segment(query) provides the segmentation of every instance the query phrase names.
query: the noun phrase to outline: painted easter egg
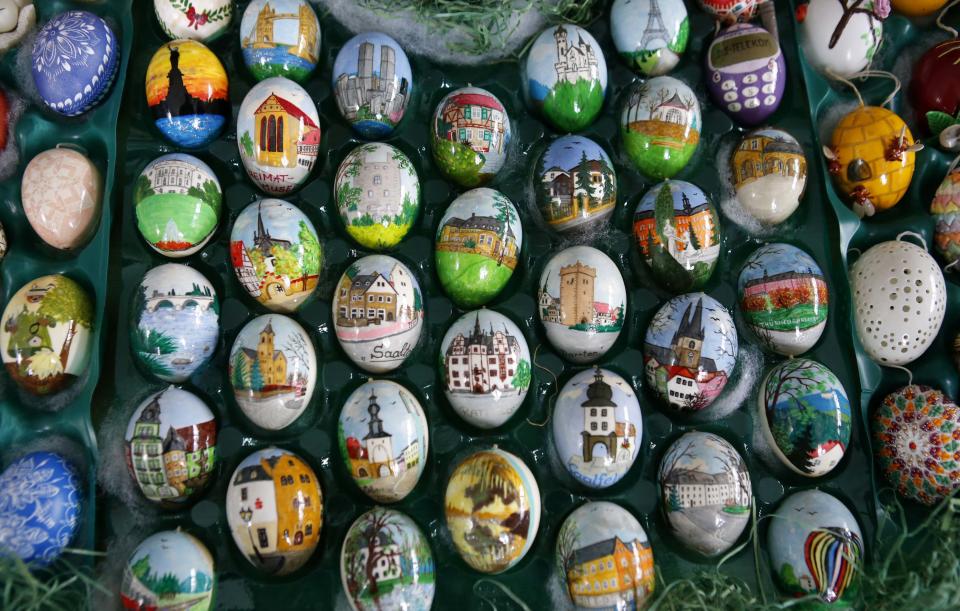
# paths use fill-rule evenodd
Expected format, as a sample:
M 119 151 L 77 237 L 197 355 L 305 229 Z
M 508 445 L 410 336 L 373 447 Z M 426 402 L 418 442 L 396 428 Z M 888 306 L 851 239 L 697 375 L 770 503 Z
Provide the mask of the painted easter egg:
M 153 0 L 155 15 L 165 34 L 172 39 L 191 39 L 203 42 L 215 39 L 227 30 L 233 14 L 232 2 L 228 0 Z
M 580 364 L 590 362 L 604 355 L 618 339 L 626 317 L 627 299 L 626 289 L 619 268 L 606 254 L 589 246 L 575 246 L 560 251 L 549 260 L 540 277 L 538 295 L 538 314 L 551 344 L 564 359 Z
M 402 500 L 411 492 L 418 482 L 425 466 L 428 454 L 429 438 L 427 421 L 420 403 L 414 395 L 401 385 L 389 380 L 369 380 L 352 392 L 345 402 L 339 418 L 338 437 L 341 456 L 355 482 L 370 498 L 379 503 L 389 503 Z
M 45 395 L 65 388 L 86 373 L 93 343 L 94 321 L 93 303 L 85 288 L 69 278 L 60 274 L 39 277 L 20 288 L 5 306 L 0 331 L 0 343 L 3 364 L 13 380 L 24 389 L 35 395 Z
M 161 156 L 151 162 L 143 169 L 134 186 L 133 200 L 137 221 L 137 228 L 150 246 L 157 252 L 172 258 L 182 258 L 197 252 L 206 245 L 218 227 L 223 197 L 220 184 L 212 169 L 202 161 L 188 154 L 173 153 Z
M 845 607 L 850 605 L 858 589 L 860 564 L 865 554 L 863 537 L 856 519 L 847 507 L 834 496 L 816 489 L 795 492 L 787 497 L 772 516 L 767 536 L 767 546 L 771 568 L 783 589 L 792 596 L 816 595 L 824 603 L 838 603 Z
M 838 76 L 846 79 L 866 68 L 873 59 L 880 45 L 883 35 L 883 19 L 887 16 L 880 11 L 883 3 L 878 0 L 868 0 L 855 11 L 844 3 L 833 0 L 812 0 L 807 4 L 798 5 L 796 14 L 803 53 L 806 60 L 813 68 L 827 76 Z
M 949 173 L 940 184 L 931 203 L 930 212 L 935 221 L 934 244 L 936 250 L 947 264 L 954 264 L 960 257 L 960 170 L 954 170 Z
M 613 39 L 619 55 L 636 72 L 642 76 L 656 76 L 666 74 L 676 66 L 686 48 L 689 37 L 689 21 L 687 12 L 682 0 L 615 0 L 611 9 L 610 24 Z
M 522 79 L 526 84 L 524 92 L 528 104 L 537 110 L 557 130 L 563 132 L 574 132 L 582 130 L 592 124 L 599 114 L 603 106 L 608 80 L 606 62 L 600 45 L 588 31 L 579 26 L 567 23 L 547 28 L 534 40 L 525 60 Z
M 310 465 L 294 453 L 274 447 L 269 447 L 250 454 L 240 462 L 229 481 L 225 504 L 228 521 L 233 539 L 237 547 L 250 563 L 265 573 L 276 576 L 289 574 L 306 564 L 318 545 L 324 510 L 322 493 L 317 476 Z
M 416 169 L 407 155 L 392 145 L 381 143 L 370 143 L 361 145 L 351 151 L 340 164 L 336 176 L 334 191 L 340 215 L 348 234 L 361 246 L 372 249 L 384 249 L 394 247 L 406 236 L 417 217 L 420 209 L 420 184 Z
M 617 180 L 616 171 L 609 157 L 602 147 L 584 136 L 568 135 L 555 139 L 548 145 L 539 158 L 535 167 L 533 183 L 536 202 L 543 219 L 553 230 L 563 233 L 595 228 L 602 222 L 606 221 L 615 208 L 617 200 Z
M 33 566 L 41 567 L 50 565 L 69 547 L 78 530 L 82 504 L 80 496 L 84 494 L 76 468 L 57 453 L 46 451 L 34 451 L 14 460 L 0 475 L 0 549 L 7 551 Z
M 272 311 L 286 313 L 295 311 L 311 296 L 317 285 L 322 262 L 322 248 L 313 225 L 306 215 L 290 203 L 276 199 L 262 199 L 247 206 L 237 218 L 232 229 L 230 250 L 232 265 L 238 280 L 248 294 Z
M 707 408 L 722 391 L 736 366 L 739 344 L 733 319 L 725 307 L 713 298 L 702 293 L 689 293 L 672 298 L 659 309 L 648 327 L 644 342 L 643 352 L 645 376 L 648 385 L 667 406 L 682 412 L 694 412 Z
M 751 24 L 739 23 L 727 28 L 718 34 L 711 44 L 706 56 L 706 72 L 708 89 L 715 103 L 739 123 L 747 125 L 759 125 L 775 112 L 783 98 L 787 78 L 785 61 L 777 38 L 765 29 Z
M 465 562 L 476 571 L 488 574 L 496 574 L 506 571 L 522 559 L 530 549 L 536 536 L 541 516 L 541 501 L 538 485 L 531 471 L 519 457 L 495 447 L 475 452 L 459 463 L 450 477 L 445 491 L 445 520 L 455 548 Z
M 340 555 L 340 574 L 342 586 L 353 611 L 370 611 L 391 608 L 409 611 L 429 611 L 433 600 L 437 571 L 429 541 L 414 521 L 406 515 L 393 509 L 375 507 L 356 519 L 345 536 Z M 376 567 L 371 574 L 369 560 L 375 557 Z
M 857 334 L 868 356 L 881 365 L 905 365 L 919 358 L 935 339 L 945 316 L 946 298 L 944 277 L 936 262 L 925 249 L 908 242 L 896 240 L 881 243 L 872 247 L 856 260 L 851 270 L 850 280 Z
M 212 609 L 217 578 L 213 558 L 203 543 L 193 536 L 178 529 L 158 532 L 144 539 L 131 555 L 124 568 L 120 592 L 121 603 L 124 609 L 154 609 L 160 611 L 173 611 L 188 604 L 190 610 L 205 611 Z
M 274 195 L 289 193 L 297 189 L 307 180 L 318 156 L 321 139 L 320 119 L 316 107 L 309 95 L 299 84 L 282 77 L 271 77 L 260 82 L 247 93 L 240 107 L 237 122 L 237 140 L 241 158 L 249 178 L 264 192 Z
M 748 257 L 739 275 L 738 288 L 740 306 L 746 322 L 764 348 L 786 356 L 797 356 L 813 348 L 825 329 L 829 310 L 829 292 L 824 274 L 815 260 L 803 250 L 788 244 L 774 243 L 760 247 Z
M 370 139 L 384 138 L 391 134 L 403 118 L 413 92 L 413 75 L 407 55 L 399 44 L 392 38 L 380 32 L 365 32 L 356 35 L 345 43 L 336 56 L 332 72 L 332 85 L 339 112 L 362 137 Z
M 651 544 L 642 526 L 630 512 L 618 505 L 607 501 L 593 501 L 585 503 L 572 512 L 564 521 L 557 536 L 555 566 L 572 602 L 578 608 L 642 609 L 654 591 L 656 582 Z
M 509 199 L 498 191 L 486 188 L 477 188 L 460 195 L 449 205 L 440 222 L 436 238 L 436 260 L 438 276 L 445 291 L 462 309 L 483 305 L 498 295 L 510 279 L 518 264 L 523 237 L 523 231 L 517 209 Z
M 777 364 L 765 377 L 758 396 L 759 423 L 765 440 L 776 458 L 791 471 L 807 477 L 820 477 L 832 471 L 840 462 L 849 446 L 852 428 L 850 403 L 845 390 L 836 375 L 821 363 L 805 358 L 794 358 Z
M 192 40 L 175 40 L 161 46 L 153 56 L 147 69 L 145 86 L 147 102 L 158 130 L 173 144 L 188 149 L 199 149 L 207 146 L 219 136 L 226 125 L 231 112 L 228 94 L 228 77 L 219 58 L 203 44 Z
M 0 223 L 0 260 L 1 262 L 8 250 L 8 245 L 6 235 L 2 223 Z
M 960 38 L 951 38 L 932 47 L 922 55 L 913 68 L 910 80 L 909 92 L 915 115 L 921 133 L 937 136 L 946 128 L 957 124 L 960 110 L 960 92 L 954 85 L 960 78 Z
M 198 496 L 209 483 L 217 462 L 217 424 L 214 415 L 206 404 L 192 393 L 171 386 L 146 398 L 134 411 L 127 426 L 125 437 L 125 457 L 130 474 L 146 498 L 165 507 L 176 509 Z
M 28 163 L 21 180 L 21 199 L 24 211 L 31 226 L 43 241 L 55 248 L 63 250 L 73 250 L 84 246 L 98 229 L 102 203 L 102 182 L 100 172 L 87 156 L 73 149 L 58 147 L 41 152 Z
M 720 254 L 721 226 L 717 210 L 704 191 L 692 183 L 668 180 L 650 189 L 641 200 L 634 214 L 633 232 L 643 259 L 657 280 L 666 288 L 674 292 L 682 292 L 701 288 L 710 279 Z
M 149 270 L 140 283 L 132 302 L 130 340 L 135 358 L 144 371 L 164 381 L 176 383 L 184 382 L 211 359 L 217 348 L 220 328 L 219 321 L 220 303 L 215 288 L 200 272 L 181 264 L 164 264 Z
M 552 418 L 553 437 L 558 457 L 575 480 L 591 488 L 601 489 L 611 486 L 623 478 L 635 462 L 642 438 L 643 427 L 640 406 L 633 388 L 624 378 L 608 370 L 596 366 L 580 372 L 567 381 L 560 392 Z
M 917 17 L 931 15 L 940 10 L 946 5 L 948 0 L 890 0 L 894 10 L 910 17 Z
M 848 201 L 858 216 L 872 216 L 875 212 L 888 209 L 896 205 L 906 193 L 914 173 L 916 152 L 923 148 L 922 143 L 915 142 L 909 129 L 899 116 L 885 108 L 872 106 L 862 106 L 844 116 L 834 129 L 829 148 L 825 148 L 824 153 L 827 157 L 834 185 L 840 197 Z
M 292 424 L 303 412 L 311 401 L 318 372 L 318 363 L 312 340 L 305 330 L 293 319 L 279 314 L 268 314 L 257 317 L 246 324 L 235 339 L 229 358 L 229 377 L 234 396 L 243 413 L 256 425 L 267 430 L 280 430 Z
M 306 0 L 254 0 L 246 7 L 241 21 L 239 33 L 244 62 L 257 80 L 273 77 L 285 77 L 301 83 L 305 82 L 318 64 L 321 45 L 321 28 L 317 15 Z
M 360 368 L 373 373 L 383 373 L 399 368 L 419 343 L 424 321 L 424 298 L 416 277 L 404 263 L 385 255 L 370 255 L 353 262 L 342 275 L 336 287 L 332 307 L 332 317 L 337 338 L 346 355 Z
M 730 24 L 740 21 L 746 22 L 750 20 L 754 15 L 760 2 L 757 0 L 698 0 L 700 7 L 718 21 L 724 24 Z
M 33 43 L 31 64 L 33 79 L 42 100 L 52 110 L 65 116 L 76 116 L 89 110 L 99 103 L 108 93 L 118 70 L 120 48 L 115 33 L 105 20 L 90 12 L 74 10 L 63 12 L 55 16 L 40 28 Z
M 486 90 L 475 87 L 464 87 L 447 94 L 435 109 L 431 124 L 431 148 L 434 161 L 446 178 L 464 187 L 478 187 L 491 181 L 504 164 L 507 158 L 512 134 L 509 116 L 505 108 L 498 98 Z
M 776 225 L 790 217 L 799 206 L 807 185 L 808 167 L 806 157 L 798 141 L 788 132 L 770 128 L 762 128 L 750 132 L 743 137 L 730 159 L 730 171 L 737 200 L 748 214 L 764 225 Z
M 684 168 L 696 150 L 700 139 L 701 122 L 700 105 L 694 93 L 686 84 L 672 77 L 660 76 L 635 85 L 627 97 L 620 116 L 620 130 L 624 147 L 630 159 L 641 172 L 655 179 L 662 179 L 672 177 Z
M 712 556 L 726 552 L 735 544 L 750 521 L 752 501 L 751 478 L 743 457 L 728 441 L 712 433 L 692 431 L 683 435 L 670 445 L 660 463 L 658 478 L 664 515 L 672 533 L 683 545 L 703 555 Z
M 926 386 L 910 385 L 887 395 L 872 417 L 872 427 L 878 461 L 887 480 L 903 496 L 927 505 L 934 505 L 960 488 L 960 463 L 957 452 L 960 435 L 960 408 L 940 391 Z
M 473 426 L 486 429 L 498 427 L 508 421 L 524 401 L 532 378 L 531 358 L 527 342 L 521 330 L 509 318 L 493 310 L 482 309 L 465 313 L 449 327 L 440 345 L 440 355 L 445 395 L 456 413 Z

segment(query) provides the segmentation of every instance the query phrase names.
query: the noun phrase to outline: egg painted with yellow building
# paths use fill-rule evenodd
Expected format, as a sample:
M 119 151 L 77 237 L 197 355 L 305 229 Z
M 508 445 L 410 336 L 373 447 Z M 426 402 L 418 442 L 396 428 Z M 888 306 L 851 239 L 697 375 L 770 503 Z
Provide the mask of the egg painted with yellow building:
M 915 142 L 909 129 L 901 118 L 892 111 L 877 106 L 861 106 L 844 116 L 834 129 L 829 146 L 823 148 L 838 195 L 850 204 L 856 214 L 862 218 L 893 207 L 901 200 L 909 187 L 914 173 L 916 152 L 923 148 L 922 143 Z
M 764 225 L 773 225 L 783 222 L 795 212 L 805 191 L 808 169 L 804 152 L 797 140 L 790 134 L 779 129 L 762 128 L 747 133 L 731 156 L 730 165 L 731 176 L 738 202 L 748 214 Z
M 305 564 L 316 549 L 323 521 L 323 497 L 318 478 L 309 464 L 295 454 L 279 448 L 271 447 L 251 453 L 239 464 L 231 477 L 226 494 L 226 508 L 228 521 L 235 544 L 251 564 L 271 575 L 283 575 L 291 573 Z

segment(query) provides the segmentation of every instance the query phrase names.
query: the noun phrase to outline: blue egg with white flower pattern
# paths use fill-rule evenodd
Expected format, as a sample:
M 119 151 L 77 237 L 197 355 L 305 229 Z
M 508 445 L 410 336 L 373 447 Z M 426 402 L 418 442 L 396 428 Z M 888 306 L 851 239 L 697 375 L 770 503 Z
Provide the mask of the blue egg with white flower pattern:
M 80 481 L 76 469 L 57 453 L 38 451 L 27 454 L 10 464 L 0 475 L 0 554 L 11 553 L 36 566 L 46 566 L 55 561 L 70 544 L 78 529 L 80 512 Z
M 57 113 L 68 116 L 79 115 L 92 108 L 104 98 L 112 85 L 119 65 L 119 42 L 110 26 L 101 18 L 88 11 L 73 10 L 57 14 L 38 31 L 32 50 L 32 74 L 39 93 L 46 105 Z

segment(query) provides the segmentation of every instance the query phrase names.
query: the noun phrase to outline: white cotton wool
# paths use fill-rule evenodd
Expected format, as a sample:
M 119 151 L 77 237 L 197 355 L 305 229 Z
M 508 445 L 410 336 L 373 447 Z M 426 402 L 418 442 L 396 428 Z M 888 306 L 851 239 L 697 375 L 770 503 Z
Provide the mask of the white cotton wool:
M 762 371 L 764 363 L 764 355 L 758 347 L 749 343 L 741 342 L 739 348 L 736 369 L 723 391 L 709 407 L 691 416 L 691 422 L 707 422 L 719 420 L 726 417 L 741 408 L 750 409 L 750 401 L 754 394 L 754 390 L 759 383 L 759 377 Z

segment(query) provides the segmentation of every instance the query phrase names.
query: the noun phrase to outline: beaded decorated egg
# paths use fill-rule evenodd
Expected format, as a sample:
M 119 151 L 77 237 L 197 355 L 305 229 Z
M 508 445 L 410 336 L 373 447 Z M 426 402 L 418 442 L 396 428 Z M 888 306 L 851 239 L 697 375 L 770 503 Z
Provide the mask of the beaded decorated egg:
M 931 203 L 930 212 L 935 221 L 934 240 L 934 245 L 938 253 L 948 265 L 956 262 L 960 257 L 960 170 L 955 169 L 946 176 L 938 188 Z

